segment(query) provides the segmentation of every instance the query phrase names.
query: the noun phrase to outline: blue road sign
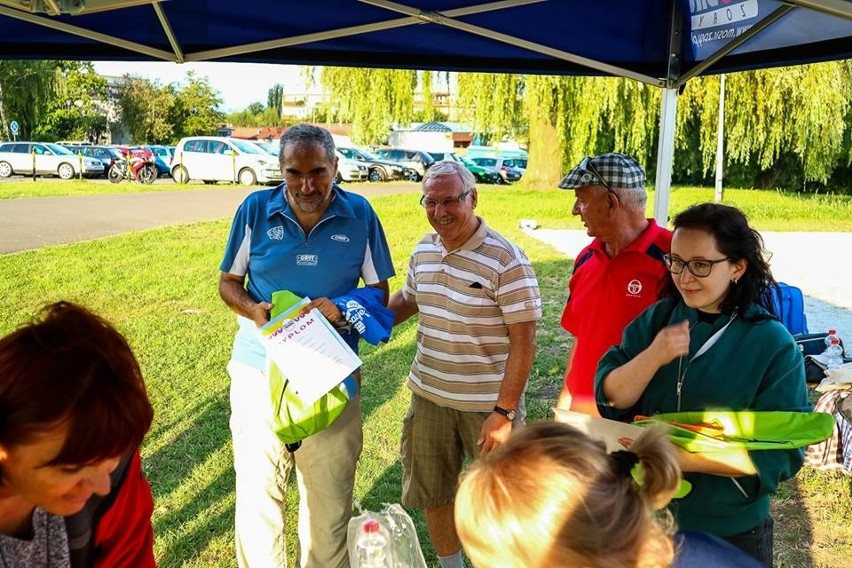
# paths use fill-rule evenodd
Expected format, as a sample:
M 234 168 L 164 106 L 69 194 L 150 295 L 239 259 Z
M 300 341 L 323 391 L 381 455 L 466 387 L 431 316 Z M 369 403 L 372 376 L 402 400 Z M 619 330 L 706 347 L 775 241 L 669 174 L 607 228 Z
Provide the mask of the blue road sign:
M 13 120 L 10 124 L 9 126 L 12 134 L 16 136 L 19 132 L 19 126 L 17 122 Z

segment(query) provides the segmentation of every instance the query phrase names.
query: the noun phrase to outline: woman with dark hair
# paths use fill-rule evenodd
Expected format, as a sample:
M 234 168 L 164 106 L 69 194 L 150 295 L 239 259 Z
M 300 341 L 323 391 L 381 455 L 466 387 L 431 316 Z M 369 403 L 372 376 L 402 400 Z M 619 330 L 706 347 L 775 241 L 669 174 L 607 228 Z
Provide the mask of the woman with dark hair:
M 767 290 L 776 285 L 769 268 L 760 234 L 749 226 L 746 216 L 735 207 L 706 203 L 692 206 L 675 216 L 671 253 L 665 257 L 676 294 L 653 305 L 626 328 L 620 345 L 610 349 L 600 361 L 595 381 L 598 406 L 603 418 L 632 421 L 636 415 L 705 410 L 809 411 L 802 358 L 791 335 L 772 314 Z M 793 476 L 803 464 L 803 450 L 741 451 L 715 454 L 679 452 L 681 466 L 694 490 L 671 508 L 681 529 L 719 535 L 771 567 L 774 523 L 769 513 L 771 497 L 781 481 Z
M 154 567 L 150 518 L 154 507 L 150 489 L 142 473 L 137 449 L 152 423 L 153 411 L 147 395 L 139 366 L 126 340 L 107 322 L 75 304 L 61 302 L 45 307 L 42 320 L 24 326 L 0 340 L 0 568 L 49 566 Z

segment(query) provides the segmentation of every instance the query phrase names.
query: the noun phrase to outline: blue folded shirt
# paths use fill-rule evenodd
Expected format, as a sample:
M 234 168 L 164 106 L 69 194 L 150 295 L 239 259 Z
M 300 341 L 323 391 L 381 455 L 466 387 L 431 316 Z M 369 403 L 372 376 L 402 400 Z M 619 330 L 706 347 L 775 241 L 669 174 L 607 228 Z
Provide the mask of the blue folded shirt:
M 394 319 L 394 313 L 383 304 L 384 291 L 373 287 L 355 288 L 345 295 L 337 297 L 332 300 L 341 311 L 345 319 L 365 340 L 374 345 L 380 342 L 387 342 L 390 336 Z

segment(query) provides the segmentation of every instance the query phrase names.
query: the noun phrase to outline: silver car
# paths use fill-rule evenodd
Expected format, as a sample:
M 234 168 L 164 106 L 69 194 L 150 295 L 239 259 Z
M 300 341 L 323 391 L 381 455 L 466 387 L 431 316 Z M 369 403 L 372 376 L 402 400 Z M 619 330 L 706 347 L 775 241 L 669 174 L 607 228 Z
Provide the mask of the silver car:
M 101 161 L 85 156 L 80 157 L 63 146 L 51 143 L 32 142 L 20 141 L 0 144 L 0 176 L 5 178 L 14 175 L 33 175 L 34 166 L 36 175 L 56 175 L 65 180 L 74 178 L 81 172 L 84 177 L 98 177 L 104 175 L 104 166 Z

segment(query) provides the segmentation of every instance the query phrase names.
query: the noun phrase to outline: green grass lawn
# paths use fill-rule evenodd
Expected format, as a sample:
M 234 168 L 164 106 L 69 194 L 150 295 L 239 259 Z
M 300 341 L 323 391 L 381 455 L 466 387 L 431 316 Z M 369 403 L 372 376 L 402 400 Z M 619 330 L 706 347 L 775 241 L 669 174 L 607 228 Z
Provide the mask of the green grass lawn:
M 35 182 L 30 178 L 15 177 L 13 181 L 3 181 L 0 185 L 0 199 L 8 199 L 54 197 L 105 194 L 136 193 L 193 190 L 206 188 L 241 187 L 236 184 L 223 182 L 211 184 L 206 184 L 199 181 L 193 181 L 187 184 L 176 184 L 169 178 L 162 178 L 150 185 L 135 182 L 123 181 L 117 184 L 109 183 L 105 179 L 93 180 L 62 180 L 51 177 L 38 177 Z M 372 183 L 362 183 L 357 186 L 365 186 L 382 185 Z
M 113 321 L 128 337 L 141 362 L 156 412 L 155 422 L 143 448 L 144 466 L 155 495 L 156 554 L 161 567 L 233 566 L 233 474 L 228 423 L 228 379 L 225 368 L 235 327 L 234 317 L 217 296 L 218 268 L 230 223 L 224 220 L 142 232 L 7 255 L 0 257 L 0 296 L 6 299 L 0 318 L 0 333 L 5 334 L 30 317 L 43 304 L 61 299 L 81 302 Z M 518 230 L 518 218 L 533 218 L 546 228 L 580 228 L 580 223 L 569 214 L 573 192 L 498 187 L 481 189 L 478 211 L 495 228 L 524 248 L 535 266 L 543 296 L 544 317 L 537 332 L 538 348 L 527 397 L 531 420 L 546 418 L 561 383 L 569 339 L 558 327 L 572 261 Z M 376 348 L 363 346 L 364 384 L 363 400 L 365 444 L 357 475 L 355 497 L 365 508 L 377 510 L 386 502 L 399 502 L 402 472 L 398 458 L 401 423 L 409 399 L 405 381 L 414 350 L 414 321 L 397 328 L 390 343 Z M 849 478 L 806 470 L 784 485 L 775 504 L 779 515 L 776 539 L 780 566 L 845 566 L 852 551 L 852 527 L 848 521 Z M 802 198 L 770 192 L 733 191 L 727 193 L 730 202 L 743 208 L 762 230 L 851 230 L 852 198 Z M 405 194 L 372 199 L 386 230 L 398 275 L 403 274 L 413 245 L 429 227 L 415 195 Z M 712 190 L 678 189 L 672 195 L 673 212 L 694 202 L 712 199 Z M 436 565 L 420 512 L 413 512 L 430 565 Z M 295 542 L 295 500 L 290 504 L 290 542 Z M 401 275 L 391 280 L 391 290 L 400 288 Z

